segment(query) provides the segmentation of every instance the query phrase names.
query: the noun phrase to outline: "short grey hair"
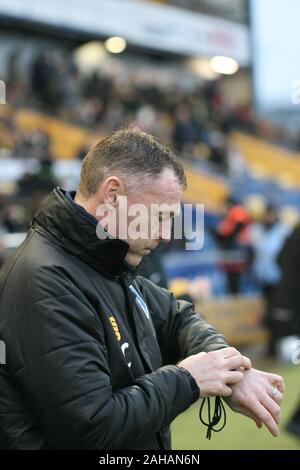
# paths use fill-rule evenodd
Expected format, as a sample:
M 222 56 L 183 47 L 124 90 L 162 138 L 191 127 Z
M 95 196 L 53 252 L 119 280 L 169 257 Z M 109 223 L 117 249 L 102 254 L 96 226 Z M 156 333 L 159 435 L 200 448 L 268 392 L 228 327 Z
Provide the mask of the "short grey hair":
M 161 174 L 164 169 L 172 169 L 177 180 L 180 186 L 185 189 L 187 185 L 183 164 L 175 154 L 168 148 L 163 145 L 154 137 L 136 128 L 130 128 L 117 131 L 102 140 L 88 152 L 83 161 L 80 178 L 79 191 L 84 197 L 89 197 L 96 193 L 102 183 L 108 176 L 112 175 L 123 176 L 128 187 L 134 176 L 135 180 L 147 177 L 157 178 Z

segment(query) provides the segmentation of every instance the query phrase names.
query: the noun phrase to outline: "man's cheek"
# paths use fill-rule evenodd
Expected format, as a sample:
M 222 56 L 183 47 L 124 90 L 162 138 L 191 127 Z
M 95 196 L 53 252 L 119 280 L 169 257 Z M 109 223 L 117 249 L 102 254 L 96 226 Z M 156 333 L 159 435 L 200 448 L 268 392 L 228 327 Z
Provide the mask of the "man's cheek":
M 151 219 L 149 230 L 149 238 L 153 240 L 159 239 L 160 225 L 156 218 L 152 218 L 154 219 Z

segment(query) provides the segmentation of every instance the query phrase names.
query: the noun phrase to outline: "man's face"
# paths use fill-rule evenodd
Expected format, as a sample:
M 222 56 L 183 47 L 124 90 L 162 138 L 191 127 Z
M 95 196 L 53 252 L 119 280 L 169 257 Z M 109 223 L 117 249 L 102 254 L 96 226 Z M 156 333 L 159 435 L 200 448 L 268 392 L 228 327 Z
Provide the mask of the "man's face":
M 172 224 L 173 218 L 180 212 L 180 206 L 181 188 L 172 169 L 165 169 L 158 178 L 147 179 L 144 185 L 139 185 L 136 192 L 131 191 L 127 197 L 128 214 L 127 223 L 127 237 L 125 238 L 118 234 L 120 238 L 124 238 L 129 245 L 129 249 L 125 259 L 130 265 L 137 266 L 141 261 L 143 256 L 149 255 L 153 249 L 155 249 L 161 241 L 165 242 L 169 242 L 171 237 Z M 122 214 L 122 207 L 120 211 Z

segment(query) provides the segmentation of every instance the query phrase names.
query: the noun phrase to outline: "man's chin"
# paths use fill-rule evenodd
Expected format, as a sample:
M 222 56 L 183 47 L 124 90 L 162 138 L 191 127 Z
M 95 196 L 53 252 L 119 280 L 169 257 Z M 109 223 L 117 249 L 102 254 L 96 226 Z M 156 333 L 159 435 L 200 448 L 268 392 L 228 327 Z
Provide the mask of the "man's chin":
M 128 255 L 125 257 L 125 261 L 132 266 L 136 267 L 137 266 L 140 264 L 143 258 L 143 256 L 141 255 L 126 254 Z

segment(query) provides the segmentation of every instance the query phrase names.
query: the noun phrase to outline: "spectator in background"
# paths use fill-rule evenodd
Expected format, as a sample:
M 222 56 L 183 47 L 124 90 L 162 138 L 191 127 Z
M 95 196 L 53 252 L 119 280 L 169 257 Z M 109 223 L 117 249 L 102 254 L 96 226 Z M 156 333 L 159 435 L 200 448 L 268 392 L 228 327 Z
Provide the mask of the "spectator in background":
M 51 146 L 51 141 L 50 137 L 48 133 L 40 129 L 35 129 L 28 137 L 28 141 L 30 156 L 34 158 L 39 161 L 44 162 L 52 161 L 53 157 L 50 146 Z
M 213 129 L 209 135 L 209 143 L 210 147 L 209 160 L 214 166 L 215 169 L 226 174 L 228 171 L 228 163 L 227 146 L 225 136 L 221 131 L 217 129 Z
M 273 296 L 272 303 L 272 307 L 266 320 L 269 328 L 272 331 L 274 348 L 278 339 L 286 336 L 295 335 L 300 335 L 300 276 L 299 272 L 300 258 L 300 224 L 298 224 L 287 238 L 283 247 L 278 257 L 278 261 L 281 272 L 281 279 Z
M 39 165 L 37 171 L 33 173 L 26 173 L 22 176 L 18 182 L 17 198 L 31 198 L 42 197 L 58 185 L 53 174 L 53 163 L 50 161 L 42 161 Z
M 24 97 L 24 93 L 23 93 L 25 85 L 24 80 L 24 74 L 22 73 L 22 69 L 20 63 L 20 50 L 16 49 L 11 52 L 12 53 L 8 56 L 7 65 L 7 73 L 6 77 L 7 89 L 7 93 L 9 100 L 9 104 L 21 102 Z
M 260 285 L 265 299 L 266 306 L 264 323 L 268 326 L 269 319 L 268 318 L 272 310 L 272 301 L 274 293 L 281 279 L 281 269 L 277 262 L 277 258 L 290 231 L 290 227 L 279 220 L 277 208 L 272 205 L 267 205 L 262 222 L 253 224 L 251 228 L 251 232 L 250 236 L 254 254 L 253 267 L 254 274 Z M 271 337 L 270 346 L 270 353 L 274 354 L 274 347 L 272 337 L 272 329 L 270 328 Z
M 300 438 L 300 403 L 299 403 L 297 408 L 292 417 L 289 421 L 286 426 L 286 429 L 290 432 L 295 436 L 299 438 Z
M 295 336 L 300 338 L 300 276 L 299 272 L 300 258 L 300 224 L 298 224 L 287 239 L 282 249 L 278 258 L 279 265 L 281 269 L 281 280 L 278 287 L 274 295 L 273 306 L 268 319 L 268 325 L 272 332 L 275 345 L 277 340 L 286 336 Z M 300 439 L 300 401 L 298 406 L 287 424 L 286 429 Z
M 256 278 L 260 284 L 266 299 L 270 300 L 275 289 L 281 278 L 281 271 L 277 262 L 277 258 L 283 246 L 284 242 L 290 231 L 290 227 L 280 221 L 277 208 L 272 205 L 268 205 L 265 210 L 265 213 L 260 223 L 253 224 L 251 228 L 251 240 L 254 250 L 254 254 L 253 267 Z
M 27 228 L 25 222 L 24 224 L 25 218 L 25 211 L 23 206 L 15 204 L 10 204 L 5 210 L 2 217 L 4 229 L 9 233 L 13 233 L 24 232 Z
M 226 202 L 225 209 L 226 213 L 215 230 L 212 230 L 213 234 L 217 240 L 219 246 L 223 252 L 221 266 L 227 277 L 229 293 L 235 295 L 239 294 L 241 287 L 240 283 L 242 273 L 246 272 L 249 268 L 251 258 L 250 235 L 249 229 L 251 221 L 251 218 L 247 210 L 242 204 L 238 203 L 233 198 L 229 198 Z
M 53 78 L 52 67 L 51 69 L 50 59 L 49 55 L 42 51 L 36 58 L 32 64 L 31 75 L 31 90 L 33 95 L 41 106 L 48 104 L 49 98 L 51 101 L 51 92 L 50 94 L 51 86 L 51 82 Z
M 188 106 L 184 104 L 180 104 L 176 110 L 174 129 L 174 133 L 173 138 L 175 147 L 180 151 L 188 154 L 193 153 L 194 147 L 195 144 L 200 141 L 201 133 L 200 135 L 200 130 L 195 121 Z

